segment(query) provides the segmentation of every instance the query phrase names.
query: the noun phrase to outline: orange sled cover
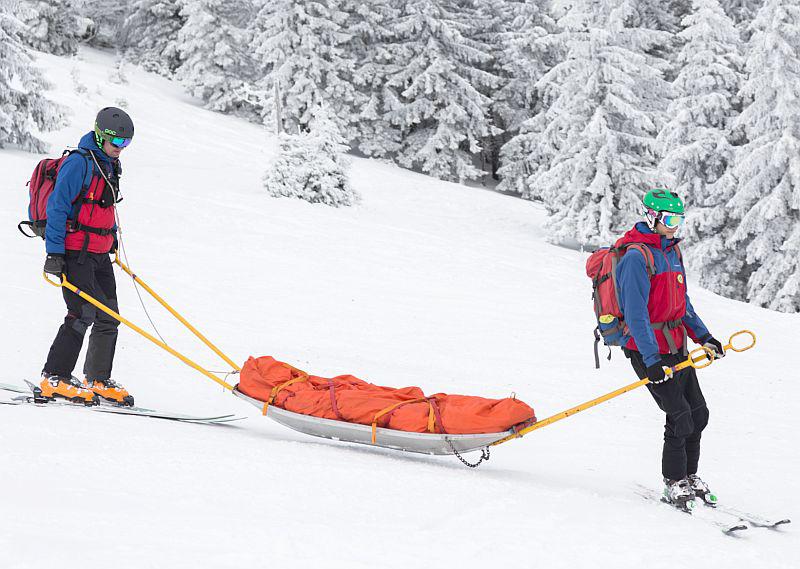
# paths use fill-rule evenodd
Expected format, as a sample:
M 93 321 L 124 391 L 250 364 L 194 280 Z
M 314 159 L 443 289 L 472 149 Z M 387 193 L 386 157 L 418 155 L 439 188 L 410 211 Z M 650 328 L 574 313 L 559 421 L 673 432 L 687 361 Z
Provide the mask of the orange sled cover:
M 265 415 L 269 405 L 275 405 L 288 411 L 328 419 L 420 433 L 474 434 L 501 432 L 531 424 L 536 421 L 533 409 L 525 403 L 514 398 L 490 399 L 475 396 L 436 394 L 427 397 L 419 387 L 393 388 L 378 386 L 349 375 L 326 378 L 310 375 L 269 355 L 257 358 L 250 357 L 241 370 L 238 388 L 245 395 L 265 402 L 264 411 Z

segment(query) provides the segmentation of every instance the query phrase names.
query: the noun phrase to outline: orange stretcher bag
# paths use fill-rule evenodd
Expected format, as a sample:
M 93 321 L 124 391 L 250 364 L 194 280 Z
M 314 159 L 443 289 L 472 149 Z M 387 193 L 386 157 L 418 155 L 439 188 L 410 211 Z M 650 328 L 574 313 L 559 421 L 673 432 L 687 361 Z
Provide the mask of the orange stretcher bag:
M 271 404 L 288 411 L 323 418 L 412 432 L 450 434 L 472 434 L 502 432 L 534 423 L 536 419 L 532 408 L 516 398 L 490 399 L 475 396 L 436 394 L 427 397 L 419 387 L 392 388 L 375 385 L 350 375 L 345 375 L 329 378 L 314 376 L 269 356 L 249 358 L 241 370 L 238 388 L 243 394 L 264 402 L 264 414 Z

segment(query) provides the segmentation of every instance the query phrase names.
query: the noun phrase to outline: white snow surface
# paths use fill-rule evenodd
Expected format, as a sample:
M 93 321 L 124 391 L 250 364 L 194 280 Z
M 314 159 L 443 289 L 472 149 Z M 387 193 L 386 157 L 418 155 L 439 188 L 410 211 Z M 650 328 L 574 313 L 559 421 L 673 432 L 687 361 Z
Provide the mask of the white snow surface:
M 452 457 L 430 457 L 313 438 L 281 427 L 131 331 L 121 329 L 114 374 L 144 406 L 195 414 L 236 413 L 249 418 L 231 426 L 204 426 L 88 412 L 82 409 L 0 406 L 0 566 L 4 569 L 58 567 L 75 568 L 425 567 L 649 567 L 787 568 L 800 566 L 800 545 L 795 527 L 774 531 L 752 529 L 735 539 L 702 522 L 643 500 L 635 492 L 637 482 L 659 489 L 662 415 L 644 388 L 493 449 L 491 461 L 472 471 Z M 50 95 L 73 111 L 71 126 L 45 136 L 56 155 L 90 129 L 96 110 L 124 99 L 137 127 L 135 141 L 124 153 L 123 201 L 119 208 L 131 268 L 238 362 L 267 353 L 320 375 L 350 373 L 379 384 L 497 397 L 515 394 L 534 407 L 540 419 L 636 380 L 627 360 L 618 352 L 596 372 L 591 354 L 593 319 L 584 254 L 544 243 L 544 210 L 532 202 L 433 179 L 373 160 L 353 159 L 352 183 L 364 198 L 358 206 L 338 209 L 267 196 L 260 181 L 275 151 L 275 139 L 261 127 L 206 110 L 165 79 L 128 67 L 128 85 L 113 84 L 114 57 L 84 49 L 76 59 L 39 55 L 39 64 L 59 87 Z M 694 306 L 718 338 L 745 327 L 758 333 L 758 346 L 699 372 L 712 417 L 704 436 L 700 472 L 726 503 L 771 515 L 798 518 L 798 336 L 800 316 L 776 313 L 719 297 L 689 283 Z M 36 379 L 65 310 L 60 292 L 42 280 L 43 242 L 23 239 L 13 226 L 24 216 L 27 200 L 25 183 L 40 156 L 8 149 L 0 151 L 0 222 L 2 383 Z M 166 341 L 215 371 L 228 368 L 150 299 L 146 304 Z M 148 324 L 129 278 L 117 272 L 122 314 L 143 325 Z M 79 96 L 73 89 L 73 68 L 89 92 Z

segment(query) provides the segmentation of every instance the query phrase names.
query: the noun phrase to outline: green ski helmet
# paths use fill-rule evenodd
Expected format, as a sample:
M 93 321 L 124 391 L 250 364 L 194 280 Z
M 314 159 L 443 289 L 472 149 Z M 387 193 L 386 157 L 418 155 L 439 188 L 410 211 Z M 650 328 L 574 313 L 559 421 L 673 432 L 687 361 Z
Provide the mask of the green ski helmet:
M 678 227 L 683 221 L 685 213 L 685 208 L 683 200 L 670 190 L 665 188 L 657 188 L 651 190 L 646 193 L 642 201 L 643 205 L 643 214 L 650 229 L 654 230 L 657 223 L 660 221 L 670 228 Z

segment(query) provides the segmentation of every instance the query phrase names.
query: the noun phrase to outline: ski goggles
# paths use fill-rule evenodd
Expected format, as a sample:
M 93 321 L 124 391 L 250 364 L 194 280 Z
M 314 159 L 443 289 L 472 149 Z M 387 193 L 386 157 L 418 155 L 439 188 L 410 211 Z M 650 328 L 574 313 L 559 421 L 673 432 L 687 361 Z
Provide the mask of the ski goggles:
M 124 148 L 128 146 L 131 142 L 133 138 L 113 137 L 109 137 L 105 139 L 113 146 L 117 148 Z
M 685 219 L 685 215 L 671 213 L 665 212 L 660 212 L 658 217 L 658 221 L 659 221 L 668 228 L 673 229 L 680 227 L 684 223 Z

